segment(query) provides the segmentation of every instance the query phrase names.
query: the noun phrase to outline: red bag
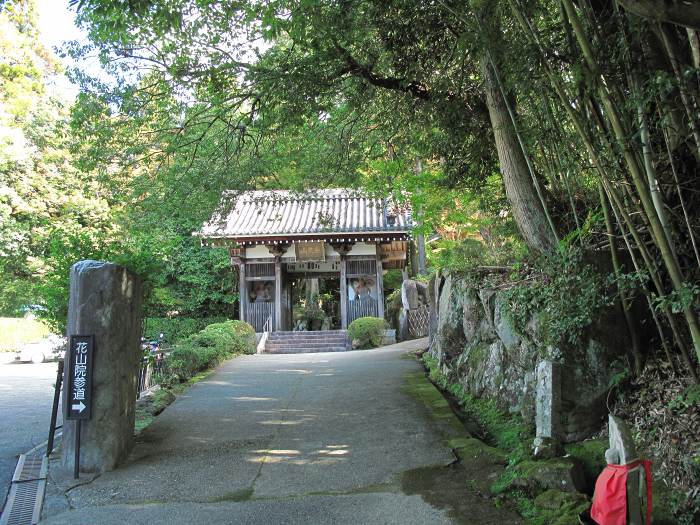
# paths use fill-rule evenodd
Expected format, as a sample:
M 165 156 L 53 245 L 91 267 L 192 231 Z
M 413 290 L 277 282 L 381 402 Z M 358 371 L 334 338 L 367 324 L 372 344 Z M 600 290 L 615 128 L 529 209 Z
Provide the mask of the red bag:
M 627 525 L 627 495 L 626 491 L 627 479 L 629 471 L 640 465 L 644 467 L 647 492 L 647 501 L 646 524 L 651 525 L 652 498 L 651 462 L 646 460 L 640 460 L 624 465 L 608 465 L 599 476 L 596 482 L 591 512 L 591 518 L 599 525 Z

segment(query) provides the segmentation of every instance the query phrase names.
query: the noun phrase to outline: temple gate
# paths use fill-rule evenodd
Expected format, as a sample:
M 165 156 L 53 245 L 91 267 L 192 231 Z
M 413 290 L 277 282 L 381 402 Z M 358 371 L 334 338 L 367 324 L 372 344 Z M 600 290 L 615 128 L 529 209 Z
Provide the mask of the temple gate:
M 346 189 L 325 189 L 303 194 L 280 190 L 224 193 L 220 209 L 198 234 L 206 246 L 228 246 L 232 262 L 239 270 L 240 318 L 249 323 L 258 331 L 263 331 L 266 323 L 271 323 L 271 331 L 285 331 L 295 329 L 293 314 L 293 287 L 299 279 L 332 279 L 339 282 L 339 318 L 334 326 L 344 329 L 356 318 L 365 316 L 384 317 L 383 274 L 388 269 L 405 269 L 411 224 L 410 213 L 397 207 L 386 199 L 369 198 Z

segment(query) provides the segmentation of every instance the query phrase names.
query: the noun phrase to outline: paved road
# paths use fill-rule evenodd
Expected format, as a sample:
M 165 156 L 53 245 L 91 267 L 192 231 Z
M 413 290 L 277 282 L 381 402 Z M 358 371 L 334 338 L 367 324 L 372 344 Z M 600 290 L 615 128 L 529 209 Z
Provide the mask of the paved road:
M 46 440 L 49 426 L 57 364 L 54 362 L 41 364 L 21 363 L 0 364 L 0 504 L 4 504 L 18 456 Z
M 406 352 L 425 344 L 425 340 L 376 350 L 334 353 L 246 356 L 225 363 L 216 373 L 193 387 L 165 411 L 142 435 L 127 465 L 68 491 L 70 511 L 63 495 L 46 502 L 50 524 L 221 524 L 380 524 L 514 523 L 506 512 L 494 509 L 479 496 L 476 504 L 488 510 L 480 514 L 467 497 L 467 482 L 458 481 L 452 503 L 432 505 L 421 487 L 429 484 L 436 502 L 449 489 L 437 479 L 447 478 L 455 458 L 444 433 L 445 421 L 437 421 L 427 405 L 407 392 L 407 377 L 421 377 L 419 364 Z M 453 507 L 461 505 L 461 515 L 455 516 Z

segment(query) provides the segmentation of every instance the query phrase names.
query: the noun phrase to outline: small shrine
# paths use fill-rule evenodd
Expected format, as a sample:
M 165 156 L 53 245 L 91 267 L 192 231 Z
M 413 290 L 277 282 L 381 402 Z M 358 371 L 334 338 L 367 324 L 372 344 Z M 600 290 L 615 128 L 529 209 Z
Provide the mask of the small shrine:
M 259 332 L 269 329 L 279 331 L 315 328 L 297 323 L 299 289 L 314 290 L 324 289 L 326 297 L 334 298 L 338 308 L 327 315 L 325 329 L 345 329 L 354 319 L 367 316 L 384 317 L 383 274 L 390 269 L 405 270 L 411 226 L 410 210 L 399 208 L 387 199 L 370 198 L 349 189 L 325 189 L 301 194 L 284 190 L 225 192 L 219 209 L 197 234 L 206 246 L 228 246 L 232 264 L 237 266 L 240 279 L 240 319 L 249 323 Z

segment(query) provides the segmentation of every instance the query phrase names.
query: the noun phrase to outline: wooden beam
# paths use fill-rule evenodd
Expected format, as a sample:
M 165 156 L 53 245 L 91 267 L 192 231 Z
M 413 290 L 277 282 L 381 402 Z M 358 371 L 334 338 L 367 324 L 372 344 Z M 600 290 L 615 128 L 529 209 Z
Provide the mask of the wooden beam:
M 245 259 L 242 259 L 238 267 L 239 267 L 239 316 L 241 321 L 246 321 L 246 313 L 248 298 L 247 288 Z
M 377 289 L 378 311 L 378 317 L 384 319 L 384 303 L 383 280 L 383 269 L 382 264 L 381 257 L 380 253 L 377 253 L 376 260 L 376 283 Z
M 347 329 L 348 323 L 348 302 L 347 279 L 347 261 L 345 255 L 341 255 L 340 264 L 340 295 L 341 317 L 341 329 Z
M 282 311 L 283 287 L 282 268 L 281 257 L 276 257 L 275 264 L 275 285 L 274 296 L 275 294 L 274 303 L 274 326 L 275 331 L 281 331 L 283 324 Z

